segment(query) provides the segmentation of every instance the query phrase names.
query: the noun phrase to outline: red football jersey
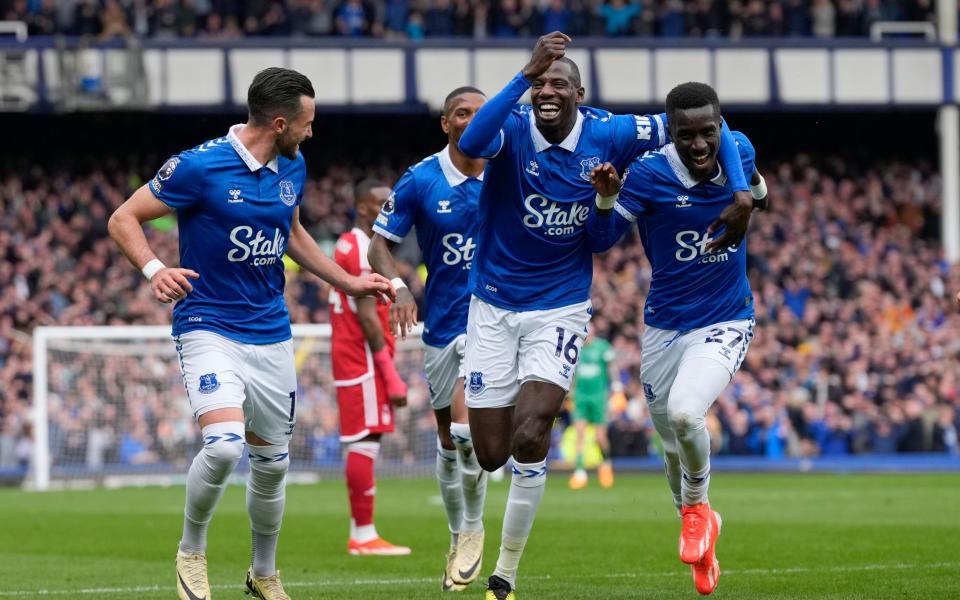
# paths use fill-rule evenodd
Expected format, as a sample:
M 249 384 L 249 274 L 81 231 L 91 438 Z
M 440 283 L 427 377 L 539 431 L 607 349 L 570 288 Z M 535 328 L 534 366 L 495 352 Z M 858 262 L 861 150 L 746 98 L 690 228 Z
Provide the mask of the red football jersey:
M 330 294 L 330 321 L 332 329 L 331 351 L 334 380 L 337 386 L 354 385 L 374 374 L 374 366 L 372 353 L 364 335 L 357 314 L 356 299 L 339 289 L 333 288 Z M 370 239 L 360 228 L 355 228 L 341 235 L 337 242 L 334 257 L 335 262 L 350 274 L 358 276 L 372 272 L 367 256 Z M 377 311 L 381 322 L 386 344 L 392 357 L 395 347 L 395 339 L 388 327 L 389 305 L 377 303 Z

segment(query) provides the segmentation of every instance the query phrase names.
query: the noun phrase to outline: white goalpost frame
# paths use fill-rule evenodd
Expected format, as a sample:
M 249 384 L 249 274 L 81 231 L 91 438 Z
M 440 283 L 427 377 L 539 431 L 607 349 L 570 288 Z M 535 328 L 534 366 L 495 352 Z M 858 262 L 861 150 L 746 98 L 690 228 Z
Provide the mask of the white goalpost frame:
M 167 339 L 173 344 L 170 325 L 154 326 L 48 326 L 35 328 L 33 332 L 32 372 L 33 380 L 33 404 L 32 408 L 33 444 L 30 471 L 25 481 L 26 486 L 35 490 L 49 490 L 51 485 L 51 459 L 49 443 L 49 371 L 48 350 L 51 340 L 124 340 Z M 329 339 L 331 332 L 330 324 L 295 324 L 291 326 L 293 339 L 311 337 Z M 420 339 L 423 323 L 419 323 L 408 335 L 406 340 L 397 339 L 397 350 L 411 350 L 423 348 Z

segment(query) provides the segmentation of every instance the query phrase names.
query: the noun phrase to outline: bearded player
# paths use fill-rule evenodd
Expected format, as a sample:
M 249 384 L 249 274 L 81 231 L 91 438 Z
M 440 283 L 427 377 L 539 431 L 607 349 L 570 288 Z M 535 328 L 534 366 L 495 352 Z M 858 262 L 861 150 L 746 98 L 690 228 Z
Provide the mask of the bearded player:
M 313 85 L 301 73 L 274 67 L 257 73 L 248 90 L 249 121 L 232 127 L 228 134 L 169 158 L 153 179 L 116 210 L 109 222 L 109 232 L 131 263 L 145 274 L 158 301 L 174 304 L 173 329 L 188 399 L 204 441 L 187 474 L 183 531 L 176 559 L 177 592 L 181 600 L 211 599 L 206 554 L 208 527 L 231 474 L 246 450 L 250 465 L 246 498 L 252 537 L 252 563 L 246 577 L 247 592 L 265 600 L 287 600 L 276 566 L 276 553 L 285 500 L 285 475 L 289 464 L 288 445 L 295 426 L 297 387 L 289 316 L 283 297 L 285 281 L 283 258 L 285 253 L 309 272 L 355 296 L 393 293 L 388 281 L 377 274 L 350 275 L 328 258 L 298 221 L 307 168 L 298 145 L 311 137 L 315 109 Z M 166 267 L 151 249 L 141 224 L 176 211 L 180 238 L 180 267 Z

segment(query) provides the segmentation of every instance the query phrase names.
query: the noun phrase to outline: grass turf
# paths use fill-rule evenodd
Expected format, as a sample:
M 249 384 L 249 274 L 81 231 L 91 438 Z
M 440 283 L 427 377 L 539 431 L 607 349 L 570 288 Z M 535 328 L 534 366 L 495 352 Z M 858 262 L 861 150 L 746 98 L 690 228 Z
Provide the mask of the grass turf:
M 956 475 L 738 475 L 722 473 L 714 476 L 710 498 L 725 520 L 717 551 L 724 574 L 713 598 L 762 599 L 960 599 L 960 478 Z M 33 493 L 0 489 L 0 573 L 3 577 L 0 597 L 30 597 L 175 599 L 173 559 L 180 533 L 183 492 L 182 487 Z M 599 490 L 593 482 L 585 491 L 570 491 L 562 474 L 552 476 L 520 569 L 518 597 L 524 599 L 697 599 L 687 566 L 678 562 L 676 538 L 680 529 L 661 475 L 620 475 L 613 490 Z M 378 481 L 377 518 L 379 532 L 389 540 L 412 546 L 413 556 L 392 558 L 350 557 L 345 553 L 347 524 L 346 491 L 340 481 L 290 486 L 278 560 L 288 592 L 297 600 L 325 598 L 396 599 L 441 597 L 439 583 L 448 537 L 435 483 L 429 480 L 395 481 Z M 241 598 L 244 573 L 249 560 L 249 531 L 241 486 L 229 488 L 214 519 L 209 536 L 210 577 L 215 599 Z M 495 563 L 507 483 L 492 483 L 488 494 L 486 556 L 481 578 L 459 596 L 479 598 Z

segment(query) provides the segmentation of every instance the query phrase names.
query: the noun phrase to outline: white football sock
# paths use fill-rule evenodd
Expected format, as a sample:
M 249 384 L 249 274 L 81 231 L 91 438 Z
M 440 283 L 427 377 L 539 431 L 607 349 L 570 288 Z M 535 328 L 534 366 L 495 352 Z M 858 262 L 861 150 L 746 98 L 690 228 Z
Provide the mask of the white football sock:
M 462 480 L 462 486 L 464 503 L 463 530 L 468 531 L 483 531 L 483 525 L 482 520 L 486 493 L 489 476 L 480 466 L 473 447 L 469 424 L 465 423 L 451 423 L 451 435 L 458 451 L 458 457 Z
M 699 357 L 689 359 L 682 363 L 669 393 L 668 408 L 668 417 L 677 441 L 682 472 L 681 492 L 683 504 L 688 506 L 708 501 L 708 493 L 710 474 L 710 436 L 707 430 L 705 417 L 709 408 L 730 381 L 731 375 L 724 365 L 711 358 Z
M 538 507 L 544 494 L 547 468 L 545 460 L 530 464 L 518 463 L 514 459 L 511 484 L 504 517 L 500 552 L 494 574 L 509 582 L 512 588 L 516 589 L 516 575 L 519 562 L 533 524 Z
M 437 444 L 436 473 L 442 500 L 447 516 L 449 529 L 451 536 L 451 545 L 456 544 L 463 519 L 463 510 L 464 506 L 460 475 L 458 467 L 457 450 L 450 450 L 443 448 L 438 438 Z
M 664 469 L 672 495 L 675 507 L 679 509 L 682 504 L 682 494 L 681 485 L 682 477 L 679 454 L 676 438 L 666 413 L 651 413 L 652 420 L 663 444 L 664 454 Z
M 210 425 L 202 429 L 202 437 L 204 445 L 194 459 L 187 474 L 183 533 L 180 543 L 180 551 L 186 554 L 204 554 L 207 546 L 207 531 L 214 511 L 226 487 L 227 481 L 242 456 L 245 440 L 243 422 L 223 422 Z
M 285 504 L 285 475 L 289 465 L 288 444 L 263 446 L 248 446 L 250 467 L 246 498 L 252 534 L 252 565 L 254 576 L 263 577 L 276 575 L 276 550 Z

